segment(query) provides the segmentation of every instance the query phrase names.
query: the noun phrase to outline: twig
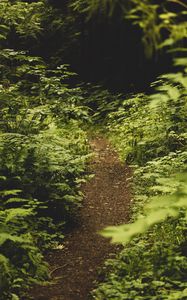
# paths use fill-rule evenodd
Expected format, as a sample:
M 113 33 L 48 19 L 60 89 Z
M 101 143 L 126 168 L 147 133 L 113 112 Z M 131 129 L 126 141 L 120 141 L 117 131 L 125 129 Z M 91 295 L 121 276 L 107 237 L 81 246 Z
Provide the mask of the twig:
M 58 267 L 52 270 L 49 274 L 50 276 L 56 271 L 60 269 L 65 267 L 66 266 L 68 265 L 66 264 L 63 265 Z

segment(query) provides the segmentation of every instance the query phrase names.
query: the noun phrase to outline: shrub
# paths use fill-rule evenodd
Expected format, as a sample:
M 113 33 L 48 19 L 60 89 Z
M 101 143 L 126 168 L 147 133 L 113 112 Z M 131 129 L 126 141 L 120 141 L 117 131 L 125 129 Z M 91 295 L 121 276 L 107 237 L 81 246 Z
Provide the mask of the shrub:
M 82 93 L 80 88 L 71 89 L 63 82 L 70 74 L 65 65 L 50 71 L 41 59 L 32 57 L 26 53 L 9 49 L 0 52 L 3 59 L 2 69 L 6 71 L 6 79 L 0 87 L 0 106 L 1 110 L 0 135 L 0 174 L 1 178 L 0 197 L 0 221 L 1 225 L 0 262 L 1 275 L 0 279 L 1 299 L 17 299 L 31 283 L 47 279 L 47 268 L 41 253 L 59 243 L 64 237 L 63 233 L 66 221 L 73 216 L 81 204 L 82 196 L 80 189 L 81 183 L 87 179 L 85 168 L 86 162 L 90 156 L 86 133 L 82 128 L 84 123 L 89 121 L 87 110 L 82 104 Z
M 123 243 L 128 243 L 116 259 L 106 262 L 105 279 L 93 293 L 93 298 L 98 300 L 115 299 L 185 299 L 187 287 L 185 277 L 187 268 L 186 251 L 186 213 L 187 209 L 186 200 L 186 184 L 187 180 L 186 171 L 187 154 L 186 145 L 186 70 L 184 72 L 162 76 L 155 85 L 157 91 L 151 95 L 139 94 L 124 101 L 123 105 L 115 112 L 110 114 L 108 120 L 109 137 L 119 152 L 122 160 L 130 161 L 134 170 L 134 177 L 133 181 L 135 198 L 134 202 L 132 223 L 123 225 L 108 227 L 101 232 L 104 236 L 112 238 L 112 242 Z M 175 64 L 182 65 L 187 60 L 179 59 Z

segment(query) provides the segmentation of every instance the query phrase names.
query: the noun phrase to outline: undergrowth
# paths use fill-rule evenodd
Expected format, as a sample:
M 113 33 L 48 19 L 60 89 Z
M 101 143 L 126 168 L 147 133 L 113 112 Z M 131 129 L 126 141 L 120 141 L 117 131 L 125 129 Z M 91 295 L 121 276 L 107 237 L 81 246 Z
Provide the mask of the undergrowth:
M 186 172 L 187 154 L 186 142 L 187 138 L 186 131 L 187 118 L 186 95 L 187 82 L 186 71 L 185 67 L 181 71 L 174 74 L 169 74 L 162 76 L 153 84 L 154 90 L 151 94 L 138 94 L 122 101 L 120 107 L 115 111 L 109 114 L 107 118 L 108 125 L 107 130 L 109 138 L 119 153 L 121 160 L 131 165 L 134 171 L 133 185 L 134 193 L 134 201 L 132 219 L 130 224 L 108 227 L 101 232 L 104 236 L 112 238 L 113 242 L 125 244 L 124 249 L 115 259 L 108 260 L 105 265 L 105 278 L 93 292 L 93 298 L 99 300 L 118 299 L 173 299 L 186 299 L 187 295 L 186 275 L 187 267 L 186 248 L 187 250 L 186 229 L 187 201 L 187 192 L 186 188 L 187 178 Z M 174 61 L 177 66 L 185 66 L 186 60 L 181 58 Z
M 0 133 L 0 173 L 1 177 L 0 196 L 0 229 L 1 233 L 0 244 L 0 296 L 1 300 L 18 299 L 19 295 L 30 285 L 47 279 L 47 267 L 42 255 L 43 251 L 54 247 L 63 240 L 63 234 L 65 223 L 74 215 L 81 204 L 82 196 L 80 186 L 88 177 L 85 171 L 85 165 L 90 156 L 86 134 L 82 127 L 88 121 L 87 108 L 82 105 L 81 89 L 77 88 L 71 89 L 63 81 L 71 75 L 65 65 L 50 70 L 41 58 L 33 57 L 22 51 L 15 51 L 11 49 L 2 49 L 0 53 L 2 61 L 1 67 L 6 73 L 6 79 L 1 77 L 2 83 L 0 87 L 0 106 L 1 110 Z
M 93 293 L 93 297 L 98 300 L 119 299 L 185 299 L 187 288 L 185 280 L 186 264 L 186 241 L 184 233 L 186 232 L 186 161 L 187 157 L 186 140 L 187 109 L 186 104 L 187 75 L 186 60 L 180 57 L 175 63 L 180 70 L 174 73 L 161 76 L 154 85 L 155 91 L 151 95 L 141 94 L 128 96 L 121 102 L 122 95 L 113 95 L 99 87 L 90 87 L 70 88 L 66 83 L 74 74 L 70 72 L 68 66 L 60 63 L 63 59 L 63 53 L 78 47 L 79 29 L 83 15 L 87 14 L 89 18 L 98 11 L 111 15 L 121 8 L 124 13 L 124 17 L 132 20 L 132 23 L 140 28 L 145 49 L 148 57 L 152 56 L 158 49 L 173 47 L 171 51 L 185 53 L 186 23 L 186 4 L 182 1 L 145 1 L 133 0 L 122 5 L 122 1 L 71 1 L 64 7 L 72 14 L 62 18 L 65 14 L 49 5 L 51 1 L 40 0 L 34 1 L 10 0 L 0 0 L 0 7 L 0 153 L 0 300 L 17 300 L 24 296 L 24 291 L 31 285 L 48 279 L 47 266 L 43 259 L 43 252 L 55 246 L 64 239 L 63 232 L 65 224 L 81 204 L 82 195 L 79 187 L 88 177 L 85 169 L 85 165 L 90 156 L 86 135 L 84 129 L 90 122 L 91 116 L 95 124 L 108 124 L 107 131 L 122 160 L 132 164 L 134 169 L 135 202 L 133 219 L 134 223 L 105 229 L 102 234 L 120 243 L 130 242 L 116 259 L 106 262 L 106 278 Z M 38 40 L 44 41 L 47 36 L 58 36 L 60 32 L 66 35 L 62 49 L 51 59 L 53 66 L 47 65 L 41 57 L 37 57 L 22 49 L 37 51 Z M 170 9 L 170 2 L 175 2 L 178 8 L 176 14 Z

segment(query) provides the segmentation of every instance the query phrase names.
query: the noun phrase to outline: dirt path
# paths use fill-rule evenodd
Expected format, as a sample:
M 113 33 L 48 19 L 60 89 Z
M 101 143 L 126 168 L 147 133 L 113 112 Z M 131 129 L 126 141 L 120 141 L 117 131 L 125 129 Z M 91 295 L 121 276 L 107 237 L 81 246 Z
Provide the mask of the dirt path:
M 98 270 L 104 262 L 111 254 L 116 252 L 117 247 L 110 244 L 109 241 L 98 235 L 97 232 L 107 225 L 121 224 L 128 221 L 129 217 L 130 195 L 127 178 L 131 175 L 129 168 L 123 166 L 119 161 L 116 153 L 109 146 L 105 139 L 98 137 L 91 141 L 91 145 L 94 149 L 96 153 L 95 159 L 90 165 L 91 170 L 96 176 L 83 187 L 85 198 L 80 214 L 80 222 L 67 236 L 62 250 L 56 250 L 47 256 L 52 272 L 52 277 L 55 283 L 46 287 L 36 287 L 32 293 L 34 300 L 88 300 L 90 292 L 94 286 L 94 281 L 98 279 Z

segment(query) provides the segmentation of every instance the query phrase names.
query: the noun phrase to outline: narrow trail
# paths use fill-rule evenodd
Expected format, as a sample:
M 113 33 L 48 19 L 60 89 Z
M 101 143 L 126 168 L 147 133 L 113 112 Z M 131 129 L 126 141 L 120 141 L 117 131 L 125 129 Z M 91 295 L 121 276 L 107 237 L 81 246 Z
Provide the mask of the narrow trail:
M 49 263 L 54 283 L 50 286 L 36 287 L 32 292 L 32 299 L 37 300 L 89 300 L 89 292 L 94 288 L 94 281 L 98 279 L 98 270 L 103 264 L 105 260 L 117 251 L 118 247 L 110 244 L 108 240 L 97 234 L 97 232 L 106 226 L 128 222 L 129 218 L 129 212 L 131 197 L 127 179 L 130 175 L 130 169 L 126 167 L 120 162 L 116 153 L 111 148 L 108 143 L 104 138 L 99 137 L 89 142 L 96 153 L 95 157 L 89 167 L 96 176 L 83 186 L 83 190 L 85 197 L 83 205 L 80 212 L 80 221 L 67 236 L 65 240 L 63 249 L 59 250 L 55 250 L 48 255 L 47 259 Z

